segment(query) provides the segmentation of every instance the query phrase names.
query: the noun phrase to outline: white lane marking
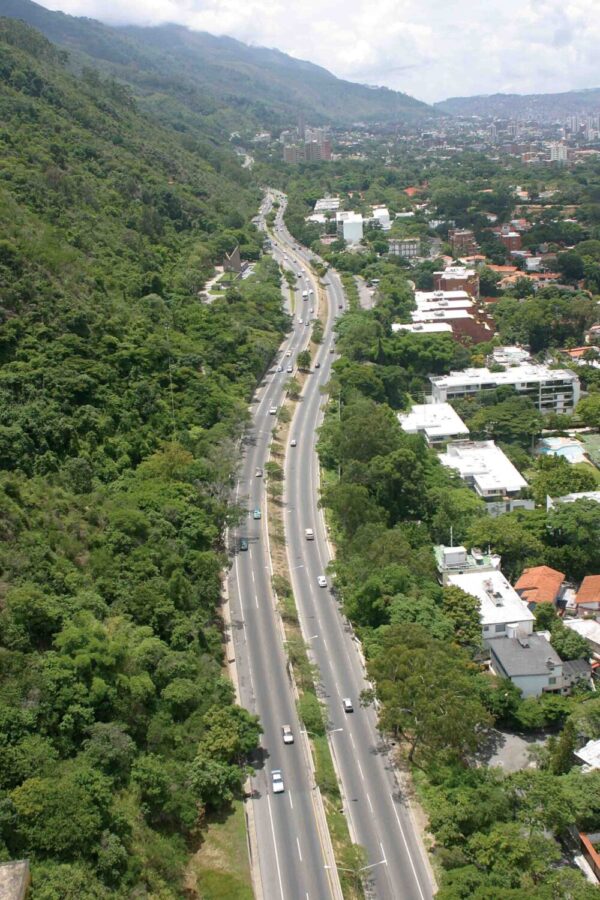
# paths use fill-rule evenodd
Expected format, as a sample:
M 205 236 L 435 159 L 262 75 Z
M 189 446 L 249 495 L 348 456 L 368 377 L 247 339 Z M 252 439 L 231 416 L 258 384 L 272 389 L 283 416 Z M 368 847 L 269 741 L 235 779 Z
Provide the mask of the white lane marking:
M 361 765 L 360 766 L 360 762 L 358 759 L 356 760 L 360 775 L 362 780 L 364 781 L 364 776 Z
M 302 863 L 303 860 L 300 845 L 299 838 L 297 837 L 296 839 L 298 852 L 299 858 Z
M 380 847 L 383 859 L 382 861 L 387 865 L 387 860 L 385 852 L 383 845 L 380 840 Z
M 353 748 L 356 749 L 354 739 L 352 733 L 350 733 L 350 738 Z
M 372 814 L 374 814 L 374 810 L 370 798 L 369 794 L 367 792 L 367 800 L 369 804 L 371 811 Z
M 418 890 L 422 900 L 426 900 L 421 886 L 420 879 L 418 878 L 415 866 L 406 839 L 403 828 L 400 821 L 393 796 L 390 792 L 390 798 L 398 826 L 403 840 L 413 873 Z
M 294 807 L 293 808 L 292 796 L 291 791 L 288 791 L 288 796 L 291 808 L 293 809 Z
M 280 866 L 278 853 L 272 812 L 270 798 L 267 794 L 267 800 L 272 834 L 277 872 L 278 876 L 281 900 L 285 900 Z

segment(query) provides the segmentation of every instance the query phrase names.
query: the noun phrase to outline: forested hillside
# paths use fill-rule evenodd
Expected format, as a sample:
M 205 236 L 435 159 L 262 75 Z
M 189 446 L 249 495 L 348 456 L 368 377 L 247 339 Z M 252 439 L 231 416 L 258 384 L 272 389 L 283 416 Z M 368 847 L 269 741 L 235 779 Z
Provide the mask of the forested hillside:
M 600 111 L 600 88 L 555 93 L 537 94 L 504 94 L 480 95 L 469 97 L 453 97 L 434 104 L 437 109 L 449 115 L 470 116 L 493 116 L 501 118 L 516 118 L 541 122 L 552 122 L 571 115 L 597 115 Z
M 202 122 L 204 128 L 229 129 L 270 127 L 275 129 L 295 123 L 301 109 L 310 121 L 346 124 L 358 121 L 401 122 L 422 120 L 439 115 L 433 108 L 405 94 L 387 89 L 375 89 L 339 79 L 323 68 L 267 48 L 252 47 L 228 37 L 219 37 L 174 25 L 112 28 L 94 20 L 52 12 L 28 0 L 0 0 L 0 14 L 22 19 L 40 30 L 52 41 L 65 47 L 80 64 L 93 64 L 134 88 L 147 108 L 184 129 Z
M 239 242 L 245 255 L 258 257 L 260 238 L 249 222 L 258 198 L 232 157 L 165 129 L 139 113 L 126 89 L 89 71 L 79 80 L 68 73 L 64 54 L 23 24 L 2 18 L 0 28 L 0 848 L 2 858 L 30 857 L 36 898 L 180 897 L 188 857 L 201 840 L 206 813 L 224 810 L 243 782 L 245 756 L 256 745 L 259 729 L 254 718 L 233 704 L 233 688 L 223 676 L 218 614 L 223 527 L 236 513 L 227 505 L 235 447 L 249 394 L 280 341 L 285 322 L 281 310 L 278 271 L 270 261 L 259 262 L 254 276 L 207 307 L 196 294 L 222 252 Z M 188 896 L 201 896 L 187 878 Z

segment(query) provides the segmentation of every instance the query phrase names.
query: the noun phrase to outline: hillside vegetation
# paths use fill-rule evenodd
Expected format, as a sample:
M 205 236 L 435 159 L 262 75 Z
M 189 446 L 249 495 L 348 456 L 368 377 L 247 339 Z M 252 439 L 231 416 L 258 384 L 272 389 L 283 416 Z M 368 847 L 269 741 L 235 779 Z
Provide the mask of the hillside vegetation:
M 91 63 L 133 87 L 147 107 L 185 129 L 202 122 L 204 126 L 223 131 L 245 127 L 279 127 L 296 123 L 298 112 L 305 111 L 308 121 L 347 124 L 359 121 L 398 122 L 418 121 L 438 114 L 429 106 L 405 94 L 383 88 L 375 89 L 338 79 L 324 68 L 291 57 L 276 50 L 249 46 L 232 38 L 215 36 L 174 25 L 112 28 L 96 21 L 49 11 L 29 0 L 0 0 L 0 15 L 20 18 L 42 31 L 50 40 L 67 48 L 81 65 Z
M 225 812 L 242 785 L 246 757 L 256 744 L 260 728 L 254 717 L 233 705 L 233 686 L 223 676 L 218 612 L 223 528 L 237 513 L 227 505 L 236 444 L 250 392 L 279 344 L 284 327 L 277 268 L 269 260 L 258 262 L 255 275 L 207 307 L 196 295 L 222 251 L 239 242 L 246 257 L 259 256 L 259 236 L 248 223 L 258 197 L 230 155 L 166 129 L 139 113 L 127 89 L 90 71 L 77 79 L 67 71 L 65 54 L 24 24 L 2 18 L 0 22 L 0 712 L 0 852 L 3 858 L 30 857 L 36 898 L 180 897 L 188 857 L 201 841 L 206 815 Z M 188 896 L 202 895 L 188 884 Z
M 437 109 L 449 115 L 470 116 L 493 116 L 501 118 L 515 118 L 545 122 L 553 122 L 571 115 L 597 115 L 600 111 L 600 88 L 543 94 L 506 94 L 480 95 L 469 97 L 453 97 L 434 104 Z

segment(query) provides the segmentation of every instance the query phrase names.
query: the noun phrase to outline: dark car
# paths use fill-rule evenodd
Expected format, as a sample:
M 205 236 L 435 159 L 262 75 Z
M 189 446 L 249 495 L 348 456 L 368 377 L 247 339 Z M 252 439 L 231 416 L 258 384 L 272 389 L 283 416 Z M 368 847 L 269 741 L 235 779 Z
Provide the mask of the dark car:
M 239 543 L 239 547 L 240 551 L 247 551 L 248 549 L 248 540 L 244 538 L 241 538 Z

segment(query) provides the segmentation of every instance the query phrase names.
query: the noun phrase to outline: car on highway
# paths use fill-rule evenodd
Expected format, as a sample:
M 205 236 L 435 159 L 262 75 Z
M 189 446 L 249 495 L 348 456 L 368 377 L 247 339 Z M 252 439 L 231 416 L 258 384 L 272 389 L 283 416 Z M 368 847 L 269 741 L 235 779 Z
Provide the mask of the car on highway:
M 241 538 L 239 542 L 239 547 L 240 551 L 248 551 L 248 540 L 245 538 Z
M 279 373 L 283 371 L 283 365 L 279 364 L 276 371 Z
M 277 413 L 277 406 L 271 406 L 269 409 L 269 414 L 272 415 L 276 415 Z
M 311 528 L 306 528 L 305 531 L 305 539 L 309 541 L 314 540 L 314 530 Z
M 263 469 L 259 467 L 257 467 L 255 471 L 255 477 L 262 477 L 263 475 Z
M 322 588 L 326 588 L 327 586 L 327 580 L 325 576 L 323 575 L 319 575 L 317 579 L 318 585 Z
M 286 355 L 287 357 L 291 357 L 292 353 L 291 349 L 290 349 L 286 351 Z
M 288 725 L 283 725 L 281 729 L 283 742 L 285 744 L 294 744 L 294 736 L 291 727 Z
M 335 353 L 335 348 L 332 344 L 332 347 L 331 345 L 329 351 L 331 354 Z
M 320 368 L 320 364 L 321 365 L 319 361 L 316 361 L 314 364 L 314 368 L 316 369 Z
M 290 363 L 290 365 L 288 365 L 286 370 L 289 374 L 293 373 L 293 367 Z
M 344 712 L 348 713 L 352 713 L 354 711 L 353 706 L 352 700 L 347 697 L 342 699 L 342 701 Z
M 255 508 L 253 512 L 253 517 L 256 521 L 261 519 L 261 511 L 259 508 Z
M 294 437 L 290 442 L 290 447 L 296 447 L 297 445 L 297 441 Z
M 343 309 L 343 304 L 341 303 L 338 304 L 338 309 Z
M 300 316 L 297 321 L 298 321 L 298 324 L 303 324 L 303 320 Z
M 285 789 L 281 770 L 273 770 L 271 774 L 272 778 L 272 785 L 273 793 L 283 793 Z

